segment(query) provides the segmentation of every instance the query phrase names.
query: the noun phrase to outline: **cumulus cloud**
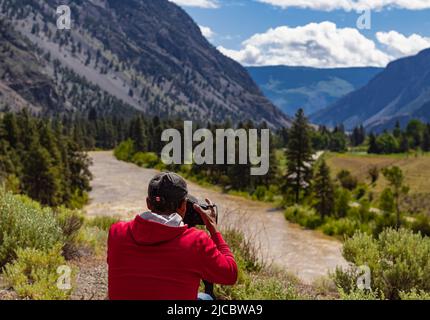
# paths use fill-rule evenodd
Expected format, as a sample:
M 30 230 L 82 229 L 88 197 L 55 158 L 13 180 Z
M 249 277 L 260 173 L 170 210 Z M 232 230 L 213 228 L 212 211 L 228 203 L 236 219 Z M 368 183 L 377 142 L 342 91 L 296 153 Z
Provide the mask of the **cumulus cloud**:
M 307 25 L 293 28 L 287 26 L 283 26 L 268 30 L 267 32 L 255 35 L 243 42 L 241 50 L 230 50 L 223 47 L 218 48 L 221 52 L 244 65 L 251 66 L 274 65 L 307 66 L 324 67 L 381 66 L 385 66 L 394 58 L 377 48 L 374 42 L 361 34 L 357 29 L 349 28 L 337 28 L 336 24 L 327 21 L 320 23 L 311 23 Z
M 201 25 L 199 26 L 202 33 L 204 37 L 208 38 L 206 39 L 211 39 L 215 36 L 215 32 L 210 28 L 205 26 L 201 26 Z
M 376 35 L 377 40 L 386 47 L 387 51 L 396 57 L 408 56 L 416 54 L 422 50 L 430 47 L 430 37 L 424 37 L 417 34 L 413 34 L 408 37 L 396 31 L 391 31 L 389 32 L 377 32 Z
M 218 2 L 215 0 L 169 0 L 181 6 L 187 6 L 194 7 L 207 8 L 211 9 L 218 8 L 219 6 Z
M 327 11 L 340 10 L 350 11 L 353 10 L 362 10 L 363 8 L 367 8 L 375 10 L 380 10 L 384 8 L 401 8 L 411 10 L 421 10 L 430 8 L 430 0 L 257 0 L 257 1 L 286 9 L 292 7 L 310 9 Z

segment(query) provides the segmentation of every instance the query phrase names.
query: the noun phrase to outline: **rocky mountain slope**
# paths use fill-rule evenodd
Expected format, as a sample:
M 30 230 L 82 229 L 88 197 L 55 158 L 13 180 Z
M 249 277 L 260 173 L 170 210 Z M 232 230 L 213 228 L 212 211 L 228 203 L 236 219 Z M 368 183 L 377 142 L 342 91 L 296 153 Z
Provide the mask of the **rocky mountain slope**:
M 326 109 L 315 114 L 310 118 L 316 123 L 330 125 L 344 123 L 346 128 L 350 129 L 363 123 L 367 128 L 378 131 L 392 127 L 398 120 L 403 124 L 414 118 L 430 123 L 430 49 L 426 49 L 415 56 L 404 58 L 390 63 L 385 70 L 372 79 L 366 86 L 344 97 Z
M 288 125 L 290 120 L 267 99 L 262 94 L 245 69 L 237 63 L 221 54 L 203 37 L 199 28 L 181 8 L 167 0 L 21 0 L 0 0 L 0 18 L 9 26 L 7 31 L 26 46 L 22 49 L 29 58 L 22 56 L 2 63 L 2 69 L 10 68 L 12 60 L 24 71 L 28 60 L 37 72 L 36 80 L 50 85 L 36 92 L 45 96 L 43 101 L 36 95 L 27 92 L 27 96 L 10 86 L 11 82 L 20 83 L 16 85 L 26 87 L 24 73 L 3 75 L 0 85 L 2 104 L 14 105 L 10 100 L 23 98 L 18 104 L 30 104 L 44 112 L 58 112 L 80 110 L 84 112 L 93 106 L 104 112 L 128 113 L 137 110 L 148 114 L 166 117 L 181 117 L 194 120 L 219 122 L 230 118 L 233 122 L 249 119 L 259 122 L 263 120 L 276 127 Z M 72 22 L 71 30 L 57 30 L 56 23 L 58 16 L 56 7 L 64 4 L 70 5 Z M 10 39 L 2 34 L 1 42 L 8 47 Z
M 304 67 L 274 66 L 268 66 L 266 67 L 251 67 L 247 68 L 254 80 L 269 99 L 286 113 L 291 116 L 300 108 L 304 109 L 305 113 L 309 115 L 327 107 L 343 96 L 366 85 L 375 75 L 383 70 L 380 68 L 367 67 L 361 68 L 345 68 L 323 69 Z

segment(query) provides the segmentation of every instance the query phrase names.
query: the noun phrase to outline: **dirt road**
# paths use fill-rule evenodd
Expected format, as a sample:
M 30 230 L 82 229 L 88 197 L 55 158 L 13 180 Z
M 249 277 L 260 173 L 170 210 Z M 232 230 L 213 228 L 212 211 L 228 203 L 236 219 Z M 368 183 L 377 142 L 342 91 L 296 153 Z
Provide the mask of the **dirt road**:
M 188 181 L 189 192 L 202 200 L 207 197 L 218 204 L 220 209 L 220 224 L 234 224 L 244 231 L 247 236 L 254 238 L 259 245 L 263 257 L 297 275 L 305 282 L 310 283 L 319 277 L 324 276 L 338 265 L 346 265 L 341 255 L 341 243 L 316 232 L 303 229 L 286 221 L 281 211 L 273 209 L 270 205 L 233 196 L 226 195 L 214 190 L 205 188 Z M 90 195 L 92 201 L 86 208 L 87 215 L 118 215 L 129 217 L 146 210 L 145 202 L 148 181 L 158 172 L 156 170 L 140 168 L 132 164 L 118 161 L 113 156 L 111 152 L 94 152 L 90 154 L 94 163 L 91 169 L 94 175 L 93 190 Z

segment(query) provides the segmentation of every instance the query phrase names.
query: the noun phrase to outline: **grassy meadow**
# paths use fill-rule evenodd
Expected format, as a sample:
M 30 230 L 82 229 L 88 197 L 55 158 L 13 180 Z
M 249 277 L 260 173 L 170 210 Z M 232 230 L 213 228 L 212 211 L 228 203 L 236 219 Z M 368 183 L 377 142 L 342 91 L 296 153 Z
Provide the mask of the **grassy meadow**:
M 409 186 L 410 190 L 409 194 L 404 204 L 406 209 L 413 210 L 420 207 L 430 212 L 430 153 L 421 153 L 382 155 L 373 155 L 361 153 L 328 153 L 324 156 L 331 170 L 334 179 L 341 170 L 348 170 L 362 183 L 370 184 L 369 169 L 376 167 L 380 169 L 393 166 L 397 166 L 404 172 L 406 184 Z M 377 198 L 387 186 L 387 182 L 381 173 L 378 180 L 371 190 Z

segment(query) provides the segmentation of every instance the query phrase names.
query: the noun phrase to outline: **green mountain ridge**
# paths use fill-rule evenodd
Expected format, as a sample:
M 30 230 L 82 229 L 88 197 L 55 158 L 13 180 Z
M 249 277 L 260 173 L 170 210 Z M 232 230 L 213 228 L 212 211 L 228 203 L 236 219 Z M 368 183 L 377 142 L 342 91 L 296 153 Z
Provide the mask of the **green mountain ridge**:
M 86 1 L 34 0 L 22 0 L 16 1 L 0 0 L 0 18 L 11 26 L 8 31 L 18 35 L 27 43 L 26 52 L 34 58 L 39 73 L 43 75 L 51 85 L 50 89 L 37 90 L 50 98 L 46 101 L 40 101 L 36 94 L 28 100 L 19 92 L 15 93 L 24 100 L 21 104 L 35 104 L 34 108 L 46 113 L 55 113 L 79 111 L 86 112 L 92 108 L 99 108 L 100 114 L 114 112 L 120 115 L 137 112 L 164 117 L 177 117 L 204 122 L 208 121 L 221 122 L 229 119 L 236 123 L 248 119 L 258 122 L 265 121 L 273 127 L 289 125 L 289 119 L 264 96 L 243 67 L 220 53 L 203 37 L 199 28 L 181 8 L 166 0 L 145 1 L 141 0 L 90 0 Z M 72 30 L 56 30 L 56 7 L 68 3 L 72 12 Z M 0 88 L 4 87 L 2 103 L 13 108 L 20 108 L 12 103 L 11 93 L 6 94 L 10 81 L 22 81 L 23 73 L 13 75 L 13 80 L 0 82 Z M 26 58 L 15 59 L 15 64 L 25 66 Z M 7 46 L 9 39 L 5 37 L 0 40 Z
M 392 62 L 380 73 L 376 76 L 365 86 L 345 96 L 327 108 L 311 116 L 311 120 L 317 124 L 334 125 L 343 123 L 348 130 L 362 124 L 368 129 L 374 131 L 380 131 L 393 127 L 398 120 L 404 127 L 411 119 L 417 119 L 426 122 L 430 122 L 430 49 L 426 49 L 414 56 L 403 58 Z

